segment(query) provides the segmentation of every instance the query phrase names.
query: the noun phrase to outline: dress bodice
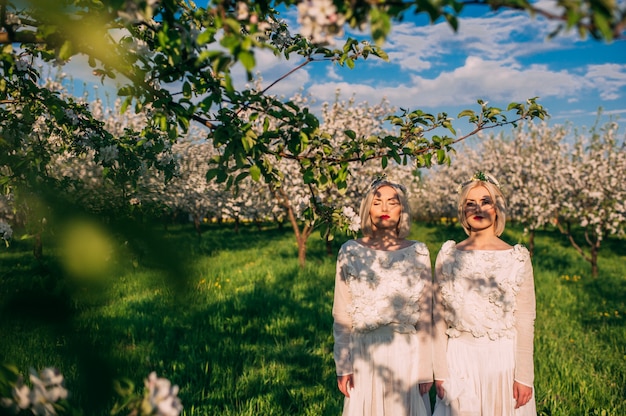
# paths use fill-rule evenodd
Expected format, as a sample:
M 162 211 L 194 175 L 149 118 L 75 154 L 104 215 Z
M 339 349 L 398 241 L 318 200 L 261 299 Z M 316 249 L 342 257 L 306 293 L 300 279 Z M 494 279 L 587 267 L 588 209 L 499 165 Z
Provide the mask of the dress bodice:
M 444 318 L 448 326 L 447 334 L 451 337 L 458 337 L 464 332 L 468 332 L 477 337 L 487 336 L 492 339 L 504 337 L 512 338 L 515 334 L 515 313 L 517 305 L 517 295 L 529 273 L 531 274 L 529 281 L 532 282 L 532 271 L 529 253 L 525 247 L 517 245 L 507 250 L 458 250 L 454 241 L 448 241 L 442 247 L 437 259 L 438 268 L 440 272 L 438 279 L 444 311 Z
M 395 251 L 385 251 L 372 249 L 364 246 L 356 241 L 352 240 L 343 245 L 338 256 L 338 265 L 341 271 L 341 277 L 348 287 L 351 295 L 351 302 L 347 307 L 347 311 L 351 317 L 353 330 L 359 332 L 372 330 L 392 323 L 414 325 L 418 322 L 421 310 L 420 299 L 423 294 L 425 283 L 421 275 L 426 269 L 430 270 L 430 257 L 426 245 L 420 242 L 416 242 L 409 246 Z

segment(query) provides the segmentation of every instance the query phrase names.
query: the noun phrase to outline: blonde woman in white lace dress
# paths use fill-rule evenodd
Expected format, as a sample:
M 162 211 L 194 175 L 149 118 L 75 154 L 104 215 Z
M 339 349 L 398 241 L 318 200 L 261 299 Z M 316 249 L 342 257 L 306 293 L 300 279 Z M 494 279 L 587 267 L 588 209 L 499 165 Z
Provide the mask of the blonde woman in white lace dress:
M 535 310 L 533 270 L 528 250 L 520 245 L 511 246 L 499 238 L 505 227 L 506 205 L 498 183 L 492 176 L 479 172 L 461 187 L 458 202 L 459 220 L 468 235 L 467 239 L 457 244 L 453 240 L 444 243 L 437 257 L 435 266 L 434 347 L 434 367 L 437 399 L 434 416 L 537 416 L 533 388 L 534 371 L 533 362 L 533 345 Z
M 360 211 L 362 238 L 348 241 L 342 245 L 338 255 L 333 311 L 334 356 L 339 390 L 345 395 L 343 416 L 427 416 L 431 414 L 428 392 L 433 384 L 432 357 L 432 280 L 430 256 L 426 244 L 406 239 L 410 230 L 410 214 L 406 192 L 403 186 L 383 180 L 374 183 L 362 202 Z

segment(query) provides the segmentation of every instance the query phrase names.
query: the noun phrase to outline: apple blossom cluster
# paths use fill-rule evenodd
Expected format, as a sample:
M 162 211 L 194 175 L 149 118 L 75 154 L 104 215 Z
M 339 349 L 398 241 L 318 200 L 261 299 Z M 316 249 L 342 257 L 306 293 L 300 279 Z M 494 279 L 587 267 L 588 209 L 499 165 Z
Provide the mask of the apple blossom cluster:
M 141 406 L 142 410 L 149 409 L 145 414 L 149 415 L 166 416 L 178 416 L 183 408 L 180 400 L 178 396 L 179 387 L 176 385 L 172 385 L 168 379 L 157 377 L 156 372 L 151 372 L 145 382 L 146 392 Z
M 52 368 L 44 368 L 39 374 L 33 369 L 30 370 L 30 381 L 32 384 L 32 388 L 25 383 L 20 375 L 12 390 L 12 398 L 0 398 L 0 405 L 12 413 L 16 414 L 24 410 L 30 411 L 31 414 L 38 416 L 50 416 L 58 414 L 54 405 L 61 400 L 65 400 L 68 396 L 68 392 L 63 385 L 64 379 L 63 375 L 57 370 Z
M 25 72 L 31 69 L 32 67 L 28 61 L 24 59 L 17 59 L 15 63 L 15 67 L 17 71 L 21 72 Z
M 64 386 L 64 377 L 58 370 L 51 368 L 46 368 L 38 373 L 33 369 L 30 370 L 30 382 L 32 386 L 25 384 L 22 376 L 18 374 L 11 390 L 11 397 L 0 397 L 0 407 L 12 414 L 30 414 L 36 416 L 54 416 L 60 413 L 64 415 L 66 410 L 70 410 L 70 405 L 67 401 L 68 391 Z M 125 391 L 123 394 L 121 407 L 116 406 L 112 414 L 118 414 L 120 409 L 126 409 L 131 415 L 156 416 L 179 416 L 183 409 L 182 404 L 178 396 L 179 389 L 178 385 L 172 385 L 168 379 L 157 377 L 156 372 L 152 372 L 144 382 L 145 387 L 142 394 L 138 394 L 131 390 Z
M 359 231 L 361 226 L 361 219 L 359 215 L 355 211 L 352 207 L 346 206 L 342 208 L 342 213 L 349 222 L 348 229 L 353 232 Z
M 252 25 L 255 25 L 254 36 L 261 41 L 271 40 L 273 44 L 282 49 L 293 44 L 293 39 L 290 34 L 285 20 L 278 20 L 269 15 L 265 20 L 260 20 L 258 15 L 253 12 L 251 14 L 248 4 L 242 1 L 237 1 L 235 8 L 235 18 L 244 26 L 246 31 L 252 33 Z
M 13 26 L 17 26 L 21 25 L 21 20 L 18 15 L 8 12 L 10 13 L 6 13 L 5 19 L 5 23 L 8 25 Z
M 8 243 L 12 236 L 13 232 L 13 231 L 10 225 L 1 219 L 0 220 L 0 239 L 4 240 L 6 245 L 8 245 Z
M 99 160 L 105 165 L 110 165 L 114 163 L 117 159 L 119 155 L 119 151 L 115 145 L 111 145 L 100 148 L 98 154 Z
M 301 25 L 300 34 L 315 44 L 334 44 L 334 37 L 343 36 L 343 26 L 346 21 L 345 16 L 337 11 L 336 7 L 331 0 L 303 0 L 298 3 L 298 21 Z
M 269 34 L 271 42 L 276 46 L 282 49 L 286 48 L 290 46 L 294 43 L 294 39 L 291 35 L 288 29 L 288 26 L 285 20 L 279 20 L 271 19 L 267 21 L 268 25 L 266 30 L 266 34 L 270 33 Z
M 129 39 L 131 40 L 126 41 L 125 45 L 128 51 L 143 58 L 149 57 L 152 53 L 147 42 L 141 39 L 135 38 Z
M 152 20 L 155 11 L 160 1 L 158 0 L 126 0 L 124 3 L 125 9 L 118 11 L 118 16 L 129 23 L 135 24 Z

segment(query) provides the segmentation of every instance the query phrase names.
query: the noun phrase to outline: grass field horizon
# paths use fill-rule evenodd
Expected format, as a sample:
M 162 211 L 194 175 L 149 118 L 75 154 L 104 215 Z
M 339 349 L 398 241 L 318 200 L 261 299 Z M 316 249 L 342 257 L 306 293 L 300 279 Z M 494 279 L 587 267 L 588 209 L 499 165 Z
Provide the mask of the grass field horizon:
M 57 367 L 65 377 L 71 403 L 82 409 L 84 415 L 109 415 L 115 396 L 110 384 L 113 379 L 127 378 L 140 389 L 151 371 L 179 386 L 184 415 L 340 415 L 342 399 L 336 385 L 332 355 L 332 297 L 336 252 L 346 236 L 332 241 L 334 256 L 327 255 L 325 243 L 315 233 L 309 240 L 305 268 L 298 267 L 296 242 L 292 230 L 265 223 L 261 229 L 249 223 L 235 233 L 232 224 L 207 224 L 201 237 L 188 224 L 169 227 L 147 226 L 111 235 L 114 247 L 103 275 L 72 278 L 59 258 L 61 249 L 54 235 L 45 235 L 43 261 L 34 260 L 31 241 L 16 238 L 9 247 L 0 249 L 0 363 L 15 365 L 25 375 L 29 368 Z M 626 414 L 626 251 L 623 239 L 606 239 L 600 252 L 600 277 L 591 279 L 590 267 L 557 231 L 546 230 L 537 233 L 534 259 L 537 312 L 535 343 L 535 386 L 539 415 L 595 415 L 618 416 Z M 442 243 L 448 239 L 461 240 L 465 235 L 459 226 L 415 223 L 410 237 L 428 243 L 433 261 Z M 503 238 L 511 244 L 526 242 L 520 228 L 510 225 Z

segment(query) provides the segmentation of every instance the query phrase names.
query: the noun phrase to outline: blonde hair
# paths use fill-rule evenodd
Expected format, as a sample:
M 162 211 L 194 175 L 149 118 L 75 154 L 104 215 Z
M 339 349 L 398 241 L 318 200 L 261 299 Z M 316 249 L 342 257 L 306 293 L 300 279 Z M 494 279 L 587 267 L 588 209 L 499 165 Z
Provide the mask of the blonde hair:
M 503 232 L 505 228 L 506 218 L 506 203 L 497 181 L 491 175 L 481 174 L 481 179 L 477 179 L 478 173 L 470 180 L 461 185 L 459 192 L 458 203 L 458 217 L 461 224 L 467 235 L 470 234 L 471 228 L 468 223 L 465 214 L 465 203 L 469 192 L 476 187 L 482 186 L 486 188 L 494 204 L 494 208 L 496 212 L 496 217 L 494 227 L 495 236 L 500 236 Z
M 406 238 L 410 232 L 411 222 L 410 209 L 407 192 L 404 186 L 385 180 L 380 180 L 373 183 L 361 202 L 359 214 L 361 219 L 361 229 L 363 236 L 372 237 L 374 232 L 373 231 L 371 219 L 369 214 L 373 200 L 378 190 L 382 187 L 387 186 L 394 189 L 401 204 L 402 210 L 396 229 L 397 238 Z

